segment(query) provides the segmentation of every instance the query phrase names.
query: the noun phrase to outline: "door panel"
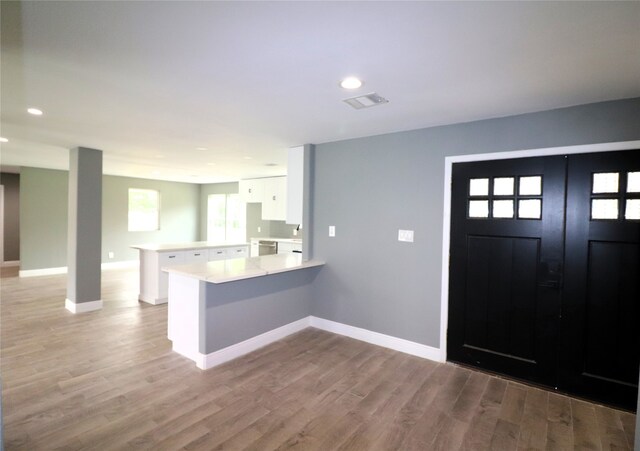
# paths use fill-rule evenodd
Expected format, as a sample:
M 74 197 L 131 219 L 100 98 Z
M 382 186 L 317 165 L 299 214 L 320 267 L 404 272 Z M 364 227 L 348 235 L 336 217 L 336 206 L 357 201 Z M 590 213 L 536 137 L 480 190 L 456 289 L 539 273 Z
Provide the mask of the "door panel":
M 560 360 L 561 385 L 570 387 L 576 393 L 595 399 L 620 405 L 633 409 L 637 400 L 638 364 L 640 360 L 640 308 L 640 220 L 625 219 L 627 201 L 640 199 L 640 192 L 628 192 L 629 173 L 640 172 L 640 150 L 570 157 L 568 168 L 566 261 Z M 615 201 L 618 207 L 617 216 L 611 219 L 593 219 L 593 200 Z M 618 182 L 604 193 L 597 192 L 594 174 L 618 174 Z
M 637 378 L 640 358 L 640 151 L 618 152 L 453 164 L 449 304 L 448 359 L 558 388 L 565 391 L 634 410 L 637 397 Z M 542 190 L 521 185 L 521 180 L 541 177 Z M 536 217 L 536 209 L 520 211 L 521 202 L 539 202 L 540 214 Z M 511 200 L 515 212 L 505 208 L 504 200 Z M 514 188 L 505 185 L 505 178 L 514 179 Z
M 504 238 L 471 236 L 468 240 L 467 297 L 468 306 L 466 312 L 465 347 L 471 347 L 481 351 L 508 355 L 527 360 L 534 360 L 535 348 L 535 323 L 531 320 L 535 315 L 536 291 L 536 275 L 539 250 L 539 240 L 528 238 Z
M 565 159 L 561 156 L 530 159 L 457 164 L 453 166 L 452 203 L 459 208 L 452 208 L 449 327 L 448 332 L 448 356 L 450 360 L 483 367 L 487 369 L 546 384 L 554 384 L 557 355 L 554 350 L 557 338 L 560 307 L 558 282 L 553 270 L 559 270 L 562 263 L 562 250 L 557 247 L 562 241 L 564 226 L 562 215 L 558 220 L 557 208 L 564 206 Z M 519 202 L 533 200 L 540 202 L 541 212 L 537 219 L 520 219 Z M 511 218 L 496 217 L 495 202 L 512 201 L 514 212 Z M 539 192 L 521 189 L 522 177 L 540 177 L 541 185 Z M 487 202 L 486 217 L 474 217 L 473 202 Z M 501 192 L 496 185 L 506 178 L 513 179 L 513 189 Z M 472 181 L 485 180 L 488 188 L 473 192 Z

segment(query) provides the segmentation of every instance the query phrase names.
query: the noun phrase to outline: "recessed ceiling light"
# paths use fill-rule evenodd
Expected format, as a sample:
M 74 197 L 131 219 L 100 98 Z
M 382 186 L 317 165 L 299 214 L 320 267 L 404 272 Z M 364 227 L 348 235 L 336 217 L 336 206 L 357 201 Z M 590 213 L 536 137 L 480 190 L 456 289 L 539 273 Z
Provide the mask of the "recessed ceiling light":
M 249 156 L 246 156 L 242 158 L 245 160 L 252 160 L 253 158 Z
M 0 138 L 0 142 L 1 142 L 5 143 L 9 141 L 7 138 L 1 137 Z
M 206 164 L 209 166 L 215 166 L 216 164 L 217 163 L 210 162 Z
M 340 86 L 345 89 L 356 89 L 362 86 L 363 82 L 359 79 L 355 77 L 347 77 L 340 82 Z
M 33 115 L 34 115 L 38 116 L 43 115 L 43 111 L 39 109 L 35 108 L 28 108 L 27 111 L 29 113 Z
M 197 147 L 196 150 L 203 151 L 205 151 L 209 149 L 205 147 L 204 147 Z

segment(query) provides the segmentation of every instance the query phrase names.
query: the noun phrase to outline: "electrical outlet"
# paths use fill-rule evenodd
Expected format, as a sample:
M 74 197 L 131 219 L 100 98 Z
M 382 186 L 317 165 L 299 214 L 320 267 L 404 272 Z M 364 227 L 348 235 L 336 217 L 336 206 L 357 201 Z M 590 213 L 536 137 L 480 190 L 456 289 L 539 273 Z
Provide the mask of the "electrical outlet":
M 115 256 L 114 252 L 108 252 L 108 257 L 109 259 L 113 259 Z
M 329 237 L 335 237 L 335 232 L 336 234 L 335 227 L 335 226 L 329 226 Z
M 293 231 L 293 236 L 297 236 L 298 232 L 297 229 L 294 228 Z
M 259 225 L 257 229 L 258 233 L 262 232 L 261 231 L 261 227 Z
M 414 240 L 414 231 L 412 230 L 404 230 L 400 229 L 398 232 L 398 241 L 405 242 L 413 242 Z

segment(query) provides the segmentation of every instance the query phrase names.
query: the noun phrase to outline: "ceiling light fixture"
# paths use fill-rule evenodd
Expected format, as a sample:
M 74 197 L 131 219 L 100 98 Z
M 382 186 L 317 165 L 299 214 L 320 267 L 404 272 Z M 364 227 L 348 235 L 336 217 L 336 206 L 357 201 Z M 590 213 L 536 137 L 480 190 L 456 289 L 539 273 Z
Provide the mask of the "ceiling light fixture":
M 0 142 L 1 142 L 5 143 L 9 141 L 7 138 L 1 137 L 0 138 Z
M 217 163 L 210 162 L 206 164 L 209 166 L 215 166 L 216 164 Z
M 242 158 L 245 160 L 252 160 L 253 158 L 249 156 L 246 156 Z
M 355 89 L 360 88 L 363 84 L 363 82 L 359 79 L 355 77 L 347 77 L 340 82 L 340 86 L 345 89 Z
M 196 150 L 203 151 L 209 150 L 205 147 L 197 147 Z
M 28 108 L 27 111 L 30 114 L 34 115 L 39 116 L 43 115 L 43 111 L 39 109 L 35 108 Z

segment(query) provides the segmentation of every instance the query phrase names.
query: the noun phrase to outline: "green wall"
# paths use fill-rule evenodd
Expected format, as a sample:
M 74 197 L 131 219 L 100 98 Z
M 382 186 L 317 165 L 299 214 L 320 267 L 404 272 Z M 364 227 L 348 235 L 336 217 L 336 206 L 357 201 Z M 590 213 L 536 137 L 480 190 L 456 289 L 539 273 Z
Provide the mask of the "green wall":
M 129 247 L 134 244 L 151 243 L 196 241 L 199 235 L 199 211 L 200 185 L 192 184 L 112 176 L 103 177 L 103 201 L 102 262 L 136 260 L 139 252 Z M 21 270 L 28 270 L 66 266 L 68 191 L 68 172 L 64 171 L 22 167 L 21 172 L 20 197 L 20 250 Z M 160 193 L 161 210 L 160 217 L 160 230 L 151 232 L 128 232 L 128 188 L 157 189 Z M 108 252 L 114 252 L 114 259 L 108 259 Z
M 68 171 L 49 170 L 23 167 L 21 171 L 20 201 L 20 246 L 21 270 L 26 270 L 66 266 L 67 243 L 68 183 Z

